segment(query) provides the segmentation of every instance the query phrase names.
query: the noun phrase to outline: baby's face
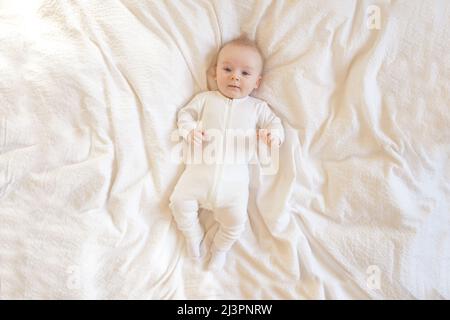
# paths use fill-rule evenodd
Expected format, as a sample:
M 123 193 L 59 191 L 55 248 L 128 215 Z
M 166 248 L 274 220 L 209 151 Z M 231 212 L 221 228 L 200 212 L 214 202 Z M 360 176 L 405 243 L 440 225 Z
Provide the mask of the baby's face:
M 226 45 L 221 51 L 218 60 L 216 70 L 216 77 L 218 88 L 221 93 L 229 98 L 242 98 L 249 95 L 254 89 L 258 88 L 261 80 L 262 63 L 262 59 L 257 51 L 250 47 L 235 45 Z

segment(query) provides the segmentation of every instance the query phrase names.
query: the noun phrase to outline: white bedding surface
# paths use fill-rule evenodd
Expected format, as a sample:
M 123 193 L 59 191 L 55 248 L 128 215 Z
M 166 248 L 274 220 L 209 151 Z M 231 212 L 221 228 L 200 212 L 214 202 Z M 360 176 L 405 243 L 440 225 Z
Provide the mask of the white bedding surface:
M 444 0 L 384 1 L 218 1 L 189 0 L 177 1 L 62 1 L 40 0 L 32 1 L 0 1 L 0 298 L 19 299 L 184 299 L 367 299 L 450 299 L 450 2 Z M 258 168 L 253 168 L 249 208 L 249 222 L 242 238 L 233 248 L 223 273 L 211 273 L 185 257 L 183 240 L 171 217 L 167 200 L 184 166 L 170 161 L 177 111 L 196 93 L 207 89 L 206 71 L 221 44 L 239 35 L 242 30 L 256 38 L 266 59 L 266 72 L 262 87 L 253 95 L 266 100 L 285 124 L 287 139 L 281 150 L 280 170 L 276 176 L 258 176 Z M 368 29 L 368 5 L 377 5 L 380 10 L 380 29 Z M 200 212 L 209 240 L 217 228 L 207 211 Z

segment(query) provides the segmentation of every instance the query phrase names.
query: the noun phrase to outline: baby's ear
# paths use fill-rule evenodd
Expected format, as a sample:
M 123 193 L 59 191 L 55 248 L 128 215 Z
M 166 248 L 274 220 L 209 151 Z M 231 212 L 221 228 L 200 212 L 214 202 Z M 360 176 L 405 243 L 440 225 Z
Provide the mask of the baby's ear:
M 216 79 L 216 65 L 211 65 L 208 70 L 207 72 L 208 76 L 214 79 L 215 81 Z
M 208 89 L 211 90 L 216 90 L 217 88 L 216 79 L 217 81 L 216 71 L 216 67 L 217 66 L 213 65 L 208 69 L 207 75 Z
M 262 76 L 259 76 L 259 77 L 256 83 L 255 88 L 255 89 L 259 88 L 260 85 L 262 80 Z

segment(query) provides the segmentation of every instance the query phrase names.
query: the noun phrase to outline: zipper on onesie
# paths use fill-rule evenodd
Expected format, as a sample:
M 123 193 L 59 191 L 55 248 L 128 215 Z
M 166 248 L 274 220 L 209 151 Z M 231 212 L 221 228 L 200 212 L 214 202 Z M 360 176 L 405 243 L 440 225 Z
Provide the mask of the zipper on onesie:
M 223 168 L 225 159 L 226 145 L 226 132 L 229 126 L 229 122 L 231 117 L 230 114 L 232 113 L 233 99 L 227 98 L 227 102 L 225 114 L 225 125 L 222 134 L 222 159 L 220 159 L 220 163 L 217 163 L 215 173 L 213 185 L 212 189 L 211 189 L 208 197 L 208 201 L 211 207 L 214 208 L 217 198 L 217 190 L 219 182 L 222 178 Z

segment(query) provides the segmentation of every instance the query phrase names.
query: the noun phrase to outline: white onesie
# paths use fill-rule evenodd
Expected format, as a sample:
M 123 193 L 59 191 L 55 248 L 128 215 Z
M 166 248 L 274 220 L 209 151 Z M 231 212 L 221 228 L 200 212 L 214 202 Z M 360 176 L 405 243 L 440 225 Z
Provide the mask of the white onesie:
M 214 249 L 222 251 L 228 251 L 244 229 L 247 218 L 247 209 L 249 185 L 249 176 L 248 159 L 240 148 L 228 147 L 228 143 L 235 140 L 225 138 L 229 136 L 237 136 L 256 137 L 256 129 L 270 129 L 272 137 L 277 136 L 282 143 L 285 137 L 280 119 L 275 115 L 264 101 L 250 96 L 238 99 L 229 99 L 218 91 L 208 91 L 197 94 L 190 103 L 179 111 L 177 124 L 180 134 L 185 140 L 192 129 L 200 129 L 206 132 L 206 136 L 213 140 L 215 148 L 211 148 L 214 162 L 205 160 L 198 163 L 187 163 L 185 170 L 178 181 L 170 198 L 170 207 L 179 228 L 187 239 L 201 238 L 203 233 L 198 220 L 198 212 L 199 206 L 213 211 L 215 220 L 220 224 L 213 243 Z M 199 147 L 205 152 L 208 147 L 208 141 Z

